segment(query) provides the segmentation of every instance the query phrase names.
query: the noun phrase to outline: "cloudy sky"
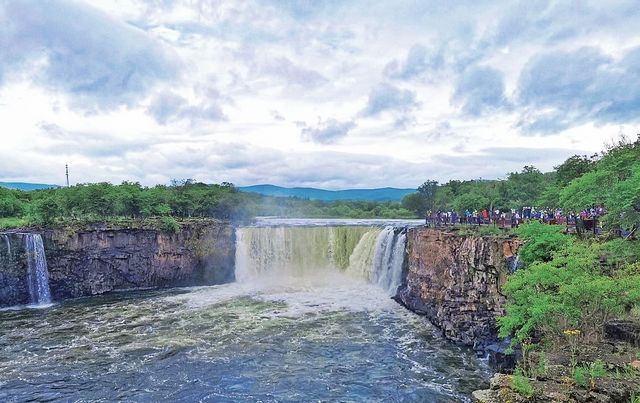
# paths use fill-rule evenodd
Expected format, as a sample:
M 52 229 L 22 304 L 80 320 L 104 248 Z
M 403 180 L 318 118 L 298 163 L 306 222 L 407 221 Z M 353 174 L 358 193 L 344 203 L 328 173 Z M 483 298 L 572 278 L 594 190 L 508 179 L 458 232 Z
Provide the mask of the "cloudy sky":
M 192 178 L 207 182 L 229 181 L 241 185 L 265 183 L 331 188 L 396 186 L 413 188 L 429 178 L 445 181 L 452 178 L 498 178 L 529 163 L 547 171 L 570 155 L 596 152 L 618 134 L 635 135 L 640 117 L 640 7 L 637 1 L 462 1 L 396 0 L 390 1 L 286 0 L 94 0 L 88 1 L 0 0 L 0 181 L 63 183 L 65 162 L 70 164 L 72 182 L 135 180 L 147 185 L 166 183 L 172 178 Z

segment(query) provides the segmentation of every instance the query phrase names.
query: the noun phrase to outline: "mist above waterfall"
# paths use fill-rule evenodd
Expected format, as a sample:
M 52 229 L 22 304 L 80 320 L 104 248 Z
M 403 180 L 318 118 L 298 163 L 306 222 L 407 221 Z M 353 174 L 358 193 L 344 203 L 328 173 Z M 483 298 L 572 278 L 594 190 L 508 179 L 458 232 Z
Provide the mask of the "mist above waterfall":
M 275 227 L 254 227 L 238 228 L 236 236 L 236 278 L 238 282 L 246 284 L 295 284 L 304 285 L 330 283 L 336 281 L 359 282 L 367 282 L 378 285 L 392 297 L 401 283 L 405 249 L 405 237 L 401 230 L 388 226 L 384 228 L 369 226 L 322 226 L 312 227 L 290 226 L 277 226 Z

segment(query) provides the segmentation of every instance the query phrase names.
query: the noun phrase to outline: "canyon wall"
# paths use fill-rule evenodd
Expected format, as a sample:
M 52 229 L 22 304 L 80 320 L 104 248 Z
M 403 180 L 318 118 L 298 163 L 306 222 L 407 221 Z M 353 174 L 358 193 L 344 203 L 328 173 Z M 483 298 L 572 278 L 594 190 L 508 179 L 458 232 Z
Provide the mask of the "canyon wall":
M 462 236 L 450 231 L 424 228 L 412 228 L 407 232 L 407 254 L 405 282 L 398 292 L 397 300 L 415 312 L 425 315 L 435 325 L 442 330 L 447 339 L 479 349 L 483 349 L 488 345 L 495 342 L 497 330 L 496 318 L 503 313 L 505 298 L 500 291 L 513 264 L 520 242 L 514 238 L 499 237 Z
M 219 284 L 234 281 L 235 240 L 234 229 L 229 223 L 208 220 L 184 223 L 176 233 L 167 233 L 151 228 L 114 228 L 98 227 L 78 229 L 66 228 L 37 231 L 42 235 L 48 268 L 51 293 L 54 300 L 100 294 L 111 291 L 137 288 Z M 0 306 L 6 306 L 29 303 L 26 277 L 27 273 L 24 234 L 19 232 L 0 233 Z

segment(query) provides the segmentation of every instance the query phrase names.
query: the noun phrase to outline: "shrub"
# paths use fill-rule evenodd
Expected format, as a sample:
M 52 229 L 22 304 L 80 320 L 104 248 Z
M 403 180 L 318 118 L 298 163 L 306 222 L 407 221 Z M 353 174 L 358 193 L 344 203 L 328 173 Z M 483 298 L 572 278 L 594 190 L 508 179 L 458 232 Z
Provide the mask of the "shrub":
M 525 376 L 520 368 L 516 368 L 511 380 L 511 385 L 512 389 L 521 395 L 531 399 L 535 394 L 535 389 L 531 384 L 529 379 Z
M 519 249 L 519 254 L 521 261 L 527 265 L 537 262 L 546 262 L 551 260 L 554 252 L 559 250 L 573 242 L 573 238 L 563 234 L 564 226 L 543 224 L 537 221 L 533 221 L 521 226 L 515 231 L 519 238 L 523 239 L 526 243 Z
M 572 373 L 573 381 L 574 381 L 576 385 L 583 386 L 587 386 L 587 377 L 586 375 L 587 371 L 582 367 L 578 366 L 573 369 L 573 375 Z
M 600 249 L 598 245 L 585 242 L 578 242 L 556 251 L 552 260 L 548 262 L 537 262 L 509 277 L 502 291 L 508 298 L 505 316 L 499 318 L 500 332 L 501 337 L 515 336 L 516 341 L 522 341 L 535 335 L 550 339 L 562 339 L 562 331 L 568 328 L 573 328 L 579 330 L 580 335 L 587 340 L 599 340 L 602 336 L 603 324 L 612 317 L 623 315 L 640 303 L 640 275 L 630 275 L 610 277 L 602 273 L 598 260 Z
M 168 216 L 166 216 L 161 218 L 159 225 L 159 229 L 164 232 L 172 234 L 177 233 L 180 228 L 179 224 L 175 218 Z

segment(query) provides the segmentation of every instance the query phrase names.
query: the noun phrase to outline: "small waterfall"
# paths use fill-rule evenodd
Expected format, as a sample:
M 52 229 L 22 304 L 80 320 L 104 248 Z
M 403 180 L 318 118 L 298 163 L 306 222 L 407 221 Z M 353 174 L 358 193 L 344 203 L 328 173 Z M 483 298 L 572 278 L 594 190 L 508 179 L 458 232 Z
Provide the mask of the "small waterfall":
M 256 282 L 275 281 L 281 279 L 321 277 L 326 280 L 331 272 L 342 272 L 353 278 L 364 279 L 383 288 L 390 296 L 394 296 L 402 282 L 406 240 L 406 230 L 389 226 L 383 229 L 378 227 L 253 227 L 239 228 L 236 233 L 236 279 L 240 282 Z
M 11 245 L 9 237 L 7 234 L 3 234 L 3 237 L 5 241 L 7 252 L 7 254 L 11 260 L 12 256 Z
M 47 304 L 51 303 L 51 297 L 49 285 L 49 277 L 42 237 L 38 234 L 25 234 L 24 239 L 27 258 L 28 275 L 27 278 L 30 297 L 30 303 L 38 305 Z
M 395 296 L 398 288 L 402 282 L 402 275 L 405 255 L 406 237 L 406 232 L 403 230 L 398 230 L 392 227 L 386 227 L 378 236 L 377 242 L 375 250 L 374 263 L 371 273 L 371 281 L 387 291 L 391 296 Z

